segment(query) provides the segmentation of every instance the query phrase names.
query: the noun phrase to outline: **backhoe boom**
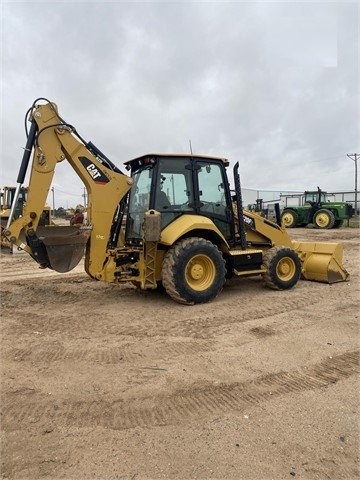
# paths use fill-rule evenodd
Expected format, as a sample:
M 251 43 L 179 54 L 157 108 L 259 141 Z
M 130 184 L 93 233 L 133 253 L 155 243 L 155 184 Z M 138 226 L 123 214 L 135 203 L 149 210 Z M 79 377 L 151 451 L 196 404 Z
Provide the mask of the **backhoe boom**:
M 72 126 L 65 123 L 60 117 L 55 104 L 50 102 L 44 105 L 35 105 L 30 114 L 32 123 L 24 157 L 18 178 L 22 182 L 24 178 L 31 149 L 33 153 L 27 202 L 22 217 L 9 224 L 5 234 L 12 242 L 35 258 L 42 267 L 50 267 L 60 271 L 66 271 L 69 267 L 73 268 L 74 261 L 67 259 L 62 266 L 61 261 L 65 253 L 69 256 L 69 251 L 73 245 L 74 251 L 81 255 L 81 238 L 83 247 L 87 242 L 85 268 L 88 274 L 95 278 L 100 278 L 107 258 L 107 248 L 112 227 L 119 205 L 131 187 L 132 179 L 119 171 L 108 159 L 100 157 L 101 152 L 90 143 L 90 148 L 99 155 L 94 155 Z M 66 227 L 62 227 L 61 233 L 58 227 L 38 229 L 38 224 L 53 180 L 56 164 L 66 160 L 75 171 L 86 187 L 88 194 L 88 220 L 89 226 L 81 231 Z M 66 252 L 59 247 L 64 236 Z

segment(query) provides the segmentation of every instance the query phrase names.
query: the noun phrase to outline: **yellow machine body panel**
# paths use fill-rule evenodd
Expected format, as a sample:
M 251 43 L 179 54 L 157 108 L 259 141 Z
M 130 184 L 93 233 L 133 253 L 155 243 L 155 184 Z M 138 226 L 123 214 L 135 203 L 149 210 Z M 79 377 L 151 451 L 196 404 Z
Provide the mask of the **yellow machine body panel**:
M 252 220 L 252 222 L 245 222 L 246 232 L 246 239 L 251 244 L 255 244 L 267 241 L 272 245 L 281 245 L 287 247 L 291 247 L 292 243 L 291 239 L 285 228 L 279 226 L 271 222 L 255 212 L 244 211 L 244 216 Z
M 221 240 L 224 245 L 228 245 L 224 237 L 220 231 L 216 226 L 212 220 L 206 217 L 198 215 L 187 215 L 185 214 L 177 219 L 171 223 L 161 232 L 160 243 L 164 245 L 169 246 L 173 245 L 179 238 L 191 232 L 195 232 L 197 230 L 201 231 L 202 230 L 214 232 Z

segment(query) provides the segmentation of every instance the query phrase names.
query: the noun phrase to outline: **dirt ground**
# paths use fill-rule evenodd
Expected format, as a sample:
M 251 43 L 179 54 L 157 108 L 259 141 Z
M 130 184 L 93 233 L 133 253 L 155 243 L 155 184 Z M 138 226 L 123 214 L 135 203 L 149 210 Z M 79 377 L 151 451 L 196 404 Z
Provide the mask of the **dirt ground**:
M 213 303 L 188 307 L 177 304 L 161 292 L 138 292 L 131 284 L 121 286 L 101 283 L 90 279 L 80 266 L 66 275 L 40 270 L 27 254 L 1 254 L 1 404 L 1 470 L 3 479 L 104 479 L 108 480 L 173 479 L 359 479 L 359 291 L 359 229 L 344 229 L 328 231 L 298 229 L 290 231 L 292 237 L 320 241 L 341 241 L 344 245 L 344 264 L 351 276 L 349 281 L 332 285 L 301 281 L 290 291 L 273 291 L 263 287 L 260 277 L 231 281 Z

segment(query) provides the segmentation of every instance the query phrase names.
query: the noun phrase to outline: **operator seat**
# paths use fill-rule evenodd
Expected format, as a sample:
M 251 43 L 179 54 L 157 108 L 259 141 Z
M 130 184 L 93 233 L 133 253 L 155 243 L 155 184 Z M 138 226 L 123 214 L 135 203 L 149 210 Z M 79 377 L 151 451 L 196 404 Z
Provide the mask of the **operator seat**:
M 155 208 L 159 210 L 168 209 L 171 205 L 171 204 L 165 192 L 161 190 L 157 192 L 156 199 L 156 203 Z

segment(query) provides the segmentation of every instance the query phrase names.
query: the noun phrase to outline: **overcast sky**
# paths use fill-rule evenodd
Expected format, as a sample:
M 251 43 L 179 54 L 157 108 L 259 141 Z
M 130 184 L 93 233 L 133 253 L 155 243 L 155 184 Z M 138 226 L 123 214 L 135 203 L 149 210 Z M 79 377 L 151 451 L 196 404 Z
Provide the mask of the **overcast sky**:
M 45 97 L 58 104 L 60 115 L 76 127 L 82 137 L 93 142 L 117 165 L 148 152 L 189 152 L 189 139 L 194 153 L 227 157 L 232 165 L 239 160 L 243 187 L 271 190 L 303 190 L 319 186 L 328 191 L 354 190 L 354 162 L 346 157 L 347 153 L 360 153 L 359 84 L 359 2 L 228 2 L 156 1 L 146 2 L 8 1 L 2 0 L 2 49 L 1 184 L 15 184 L 25 142 L 24 115 L 36 97 Z M 56 206 L 72 206 L 81 202 L 82 186 L 69 165 L 59 164 L 54 180 Z

